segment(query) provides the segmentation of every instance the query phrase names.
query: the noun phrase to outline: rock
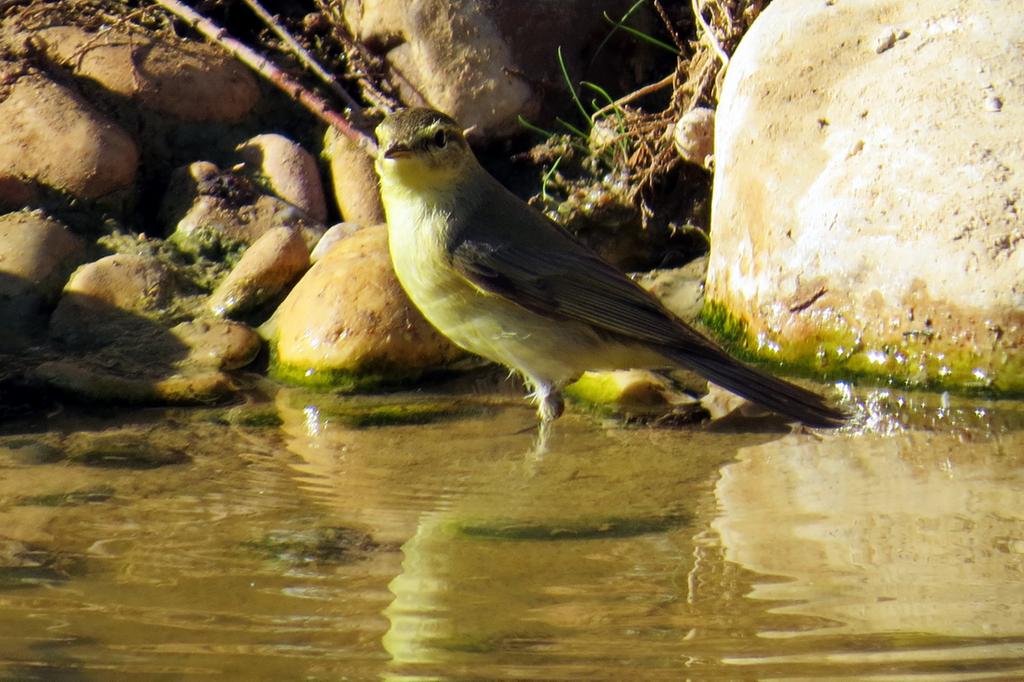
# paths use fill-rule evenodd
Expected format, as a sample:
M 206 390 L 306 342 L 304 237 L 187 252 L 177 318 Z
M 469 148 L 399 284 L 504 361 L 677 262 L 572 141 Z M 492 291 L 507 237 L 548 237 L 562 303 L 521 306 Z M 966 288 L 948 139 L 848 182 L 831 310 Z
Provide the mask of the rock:
M 63 225 L 39 212 L 21 211 L 0 216 L 0 318 L 6 321 L 0 328 L 0 347 L 18 347 L 29 337 L 46 328 L 42 314 L 43 308 L 56 300 L 69 274 L 84 256 L 84 245 L 81 239 L 67 230 Z
M 349 139 L 332 128 L 328 128 L 325 137 L 325 150 L 329 159 L 335 202 L 344 221 L 364 225 L 372 225 L 384 222 L 385 217 L 379 194 L 378 179 L 371 159 L 364 150 Z
M 343 222 L 332 226 L 328 229 L 317 243 L 309 257 L 310 262 L 314 263 L 327 254 L 337 243 L 362 229 L 362 225 L 355 223 Z
M 169 333 L 184 345 L 189 351 L 187 357 L 178 366 L 190 366 L 211 369 L 231 370 L 246 366 L 256 357 L 262 345 L 262 341 L 257 333 L 246 325 L 226 320 L 203 318 L 181 323 L 170 329 Z
M 84 241 L 59 222 L 38 211 L 20 211 L 0 216 L 0 276 L 0 299 L 11 300 L 27 290 L 45 301 L 55 301 L 68 276 L 84 255 Z
M 1008 20 L 1007 8 L 975 0 L 944 0 L 897 4 L 875 0 L 823 3 L 777 0 L 756 20 L 730 63 L 717 115 L 715 184 L 712 211 L 711 256 L 707 283 L 708 319 L 756 354 L 833 376 L 858 375 L 919 385 L 1013 392 L 1024 388 L 1024 235 L 1018 206 L 1024 190 L 1024 108 L 1024 84 L 1018 69 L 1024 58 L 1024 23 Z M 879 52 L 877 36 L 893 33 L 893 43 Z M 996 111 L 985 103 L 994 95 L 1006 104 Z M 814 35 L 829 35 L 829 41 L 807 40 Z
M 182 323 L 168 330 L 164 322 L 182 302 L 175 277 L 154 257 L 117 253 L 80 267 L 68 282 L 50 322 L 50 333 L 65 357 L 42 363 L 31 372 L 33 379 L 59 391 L 92 401 L 119 403 L 193 404 L 214 402 L 237 390 L 237 386 L 220 369 L 235 368 L 250 363 L 261 345 L 252 329 L 223 320 L 199 320 Z
M 279 134 L 263 134 L 251 138 L 237 147 L 237 152 L 245 163 L 245 170 L 262 178 L 274 195 L 300 209 L 314 221 L 322 223 L 326 220 L 327 214 L 322 183 L 316 161 L 313 156 L 299 145 Z
M 41 364 L 33 373 L 36 379 L 57 390 L 91 401 L 120 404 L 131 403 L 156 404 L 207 404 L 224 398 L 238 389 L 229 376 L 219 371 L 202 371 L 183 373 L 172 373 L 161 376 L 145 376 L 138 365 L 123 365 L 110 369 L 86 359 L 45 362 Z M 108 360 L 102 358 L 99 364 L 108 365 L 113 364 Z
M 704 282 L 706 275 L 708 260 L 706 256 L 695 259 L 683 267 L 654 270 L 635 276 L 635 281 L 656 296 L 672 312 L 686 322 L 693 323 L 699 318 L 704 302 Z
M 212 294 L 207 306 L 216 316 L 229 316 L 249 311 L 268 301 L 278 294 L 300 274 L 309 267 L 310 259 L 306 243 L 298 231 L 284 227 L 275 227 L 263 234 L 245 251 L 237 264 Z
M 296 382 L 355 388 L 385 381 L 415 378 L 424 371 L 442 366 L 463 354 L 428 324 L 408 300 L 394 274 L 388 252 L 386 226 L 379 225 L 360 231 L 339 243 L 306 273 L 261 331 L 272 345 L 272 373 L 279 378 Z
M 265 233 L 277 227 L 285 227 L 300 233 L 307 246 L 307 253 L 326 230 L 323 225 L 305 218 L 301 210 L 278 198 L 261 194 L 245 176 L 222 171 L 207 162 L 197 162 L 174 173 L 160 213 L 174 230 L 169 239 L 183 252 L 219 259 L 254 243 Z
M 119 29 L 107 29 L 101 34 L 75 26 L 55 26 L 35 31 L 31 34 L 54 61 L 65 64 L 76 76 L 97 83 L 113 94 L 137 102 L 146 108 L 173 116 L 183 121 L 238 121 L 250 112 L 259 99 L 258 83 L 250 70 L 215 46 L 190 41 L 174 40 L 164 33 L 158 41 L 135 32 L 129 33 Z
M 7 175 L 0 171 L 0 210 L 22 208 L 31 205 L 37 198 L 38 194 L 33 184 L 23 179 Z
M 50 322 L 50 335 L 77 347 L 90 347 L 117 341 L 126 335 L 136 335 L 153 326 L 152 320 L 168 305 L 177 288 L 171 275 L 157 259 L 129 254 L 115 254 L 82 266 L 74 273 L 68 282 Z
M 592 62 L 592 51 L 608 36 L 610 28 L 603 15 L 619 18 L 635 3 L 625 0 L 568 0 L 533 5 L 525 15 L 518 0 L 471 0 L 455 3 L 439 0 L 366 0 L 345 3 L 343 13 L 352 33 L 363 43 L 379 49 L 396 73 L 402 100 L 409 105 L 430 105 L 449 114 L 484 137 L 520 132 L 517 116 L 536 117 L 553 89 L 543 84 L 564 83 L 555 50 L 560 46 L 571 73 L 582 79 L 585 75 L 578 65 Z M 602 83 L 614 91 L 617 75 L 636 68 L 637 60 L 630 59 L 626 45 L 612 42 L 598 56 L 607 60 L 593 66 L 593 72 L 602 74 Z M 564 89 L 555 94 L 562 108 L 569 99 Z M 643 20 L 644 12 L 634 12 L 632 21 Z
M 713 166 L 715 111 L 704 107 L 697 107 L 684 114 L 677 122 L 673 130 L 673 139 L 674 145 L 681 158 L 685 161 L 709 169 Z
M 7 85 L 0 106 L 0 161 L 0 177 L 33 181 L 81 199 L 94 199 L 132 186 L 138 165 L 138 149 L 129 135 L 112 121 L 98 112 L 72 91 L 37 74 L 29 73 L 20 76 Z M 0 63 L 0 80 L 7 78 Z M 10 186 L 14 181 L 7 179 L 3 184 Z

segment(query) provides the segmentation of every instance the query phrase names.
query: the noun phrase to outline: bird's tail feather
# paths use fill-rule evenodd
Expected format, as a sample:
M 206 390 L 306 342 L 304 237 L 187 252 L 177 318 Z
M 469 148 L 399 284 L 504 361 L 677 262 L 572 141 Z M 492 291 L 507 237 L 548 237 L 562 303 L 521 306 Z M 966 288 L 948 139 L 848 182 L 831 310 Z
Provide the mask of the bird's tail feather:
M 694 369 L 712 382 L 740 396 L 778 413 L 813 427 L 831 428 L 841 426 L 849 419 L 849 415 L 828 403 L 825 398 L 813 392 L 743 364 L 717 348 L 703 348 L 697 353 L 668 349 L 664 351 L 666 356 L 684 366 Z

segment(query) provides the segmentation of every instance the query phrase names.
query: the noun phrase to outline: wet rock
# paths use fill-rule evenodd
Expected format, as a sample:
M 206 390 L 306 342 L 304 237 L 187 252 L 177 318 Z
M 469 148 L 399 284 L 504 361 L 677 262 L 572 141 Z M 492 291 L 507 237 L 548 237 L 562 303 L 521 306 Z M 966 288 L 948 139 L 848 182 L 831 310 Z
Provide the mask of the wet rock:
M 810 4 L 793 0 L 778 0 L 757 19 L 736 52 L 724 84 L 716 125 L 716 174 L 712 211 L 711 255 L 707 285 L 709 319 L 756 354 L 834 375 L 852 374 L 919 385 L 1018 392 L 1024 389 L 1024 280 L 1024 238 L 1018 205 L 1024 190 L 1024 111 L 1019 106 L 993 111 L 985 103 L 994 94 L 1007 103 L 1024 101 L 1024 81 L 1017 76 L 1024 56 L 1024 23 L 1007 20 L 1005 8 L 974 0 L 894 4 L 871 0 Z M 879 53 L 875 37 L 894 31 L 898 38 Z M 830 41 L 805 40 L 809 35 L 830 35 Z
M 165 447 L 150 442 L 144 438 L 116 434 L 109 436 L 93 436 L 86 442 L 80 443 L 70 454 L 70 462 L 92 467 L 127 469 L 152 469 L 170 465 L 189 463 L 192 458 L 185 452 L 177 448 Z
M 155 363 L 145 367 L 137 357 L 135 362 L 111 360 L 109 356 L 88 357 L 42 363 L 34 372 L 34 378 L 63 393 L 93 401 L 118 404 L 132 403 L 145 404 L 203 404 L 215 402 L 237 391 L 237 387 L 228 375 L 218 371 L 196 371 L 168 374 L 170 369 L 158 352 Z
M 273 346 L 273 374 L 288 381 L 354 388 L 384 381 L 414 378 L 426 370 L 443 366 L 462 353 L 429 325 L 407 299 L 394 274 L 388 252 L 386 227 L 382 225 L 362 230 L 342 241 L 306 273 L 261 331 Z
M 587 372 L 576 382 L 566 387 L 566 395 L 574 400 L 587 404 L 602 411 L 621 415 L 629 418 L 649 420 L 668 419 L 673 410 L 679 408 L 678 414 L 688 414 L 687 421 L 696 421 L 700 416 L 696 401 L 684 393 L 666 377 L 648 370 L 623 370 L 619 371 Z
M 237 264 L 211 295 L 207 307 L 217 316 L 230 316 L 246 312 L 255 308 L 276 296 L 301 273 L 309 267 L 310 257 L 306 243 L 298 231 L 284 227 L 275 227 L 263 234 L 245 251 Z
M 60 449 L 39 439 L 19 437 L 0 439 L 0 460 L 7 464 L 30 466 L 60 462 L 65 458 L 65 453 Z
M 276 134 L 263 134 L 252 138 L 238 146 L 237 151 L 245 164 L 245 171 L 260 176 L 274 195 L 300 209 L 312 220 L 322 223 L 326 220 L 327 213 L 322 182 L 316 161 L 310 153 L 284 136 Z
M 0 102 L 0 160 L 0 176 L 9 187 L 13 182 L 10 178 L 33 181 L 82 199 L 94 199 L 131 186 L 134 181 L 138 164 L 138 148 L 128 134 L 71 90 L 34 72 L 14 76 Z M 0 63 L 0 80 L 8 79 L 9 63 Z
M 324 234 L 318 242 L 309 256 L 310 263 L 314 263 L 327 254 L 337 243 L 362 229 L 362 225 L 355 223 L 343 222 L 331 226 Z
M 163 34 L 159 40 L 138 33 L 109 28 L 100 33 L 73 26 L 55 26 L 32 32 L 33 39 L 56 61 L 65 64 L 76 76 L 97 83 L 112 93 L 136 102 L 149 109 L 171 115 L 183 121 L 236 121 L 247 115 L 259 99 L 259 90 L 255 78 L 247 68 L 215 46 L 189 41 L 178 41 Z
M 16 343 L 18 338 L 32 334 L 46 327 L 41 313 L 44 305 L 54 302 L 72 270 L 84 256 L 84 245 L 81 239 L 67 230 L 65 226 L 39 212 L 21 211 L 0 216 L 0 318 L 6 321 L 0 328 L 0 347 Z
M 65 556 L 37 545 L 25 543 L 14 538 L 0 537 L 0 590 L 22 587 L 28 587 L 44 583 L 63 581 L 69 577 L 69 573 L 74 567 L 75 562 Z
M 688 162 L 708 169 L 712 168 L 715 112 L 711 109 L 703 107 L 697 107 L 684 114 L 677 122 L 673 131 L 673 141 L 676 149 L 682 159 Z
M 139 334 L 154 324 L 151 320 L 170 302 L 177 289 L 172 276 L 157 258 L 126 254 L 115 254 L 82 266 L 72 276 L 65 287 L 59 303 L 50 321 L 50 335 L 77 347 L 92 347 L 120 340 L 125 335 Z
M 379 194 L 378 179 L 371 159 L 362 148 L 358 146 L 345 136 L 330 128 L 325 135 L 325 150 L 329 159 L 333 191 L 336 204 L 344 221 L 364 225 L 372 225 L 384 222 L 385 218 Z
M 235 369 L 248 365 L 258 353 L 263 342 L 257 333 L 247 325 L 220 319 L 207 319 L 203 318 L 178 324 L 169 330 L 170 334 L 183 344 L 188 350 L 188 354 L 181 362 L 181 366 L 195 366 L 207 368 L 228 370 Z
M 468 127 L 474 125 L 483 137 L 518 132 L 517 114 L 532 118 L 540 112 L 546 95 L 544 83 L 563 83 L 555 51 L 560 46 L 572 73 L 580 73 L 579 65 L 592 61 L 589 52 L 608 35 L 609 28 L 603 14 L 619 18 L 635 3 L 615 0 L 567 0 L 562 2 L 535 4 L 526 15 L 516 0 L 452 3 L 441 0 L 365 0 L 344 4 L 344 16 L 354 35 L 366 44 L 378 47 L 391 67 L 402 76 L 398 81 L 403 101 L 413 106 L 426 103 L 451 115 Z M 595 67 L 605 85 L 615 80 L 617 72 L 638 66 L 618 44 L 605 47 L 602 56 L 609 61 Z M 635 12 L 632 20 L 637 21 L 644 12 Z
M 177 171 L 172 178 L 160 214 L 173 230 L 170 240 L 182 251 L 219 260 L 239 253 L 273 228 L 282 227 L 297 231 L 301 234 L 309 251 L 324 233 L 324 226 L 306 218 L 301 210 L 278 198 L 262 194 L 245 175 L 222 171 L 209 162 L 197 162 Z

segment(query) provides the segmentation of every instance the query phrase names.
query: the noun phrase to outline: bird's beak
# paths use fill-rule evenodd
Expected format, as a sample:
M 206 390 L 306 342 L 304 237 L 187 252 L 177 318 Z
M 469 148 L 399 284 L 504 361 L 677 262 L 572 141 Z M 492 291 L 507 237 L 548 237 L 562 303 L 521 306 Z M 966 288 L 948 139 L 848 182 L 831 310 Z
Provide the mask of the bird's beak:
M 383 156 L 387 159 L 396 159 L 408 157 L 412 154 L 412 150 L 407 145 L 400 143 L 394 143 L 384 150 Z

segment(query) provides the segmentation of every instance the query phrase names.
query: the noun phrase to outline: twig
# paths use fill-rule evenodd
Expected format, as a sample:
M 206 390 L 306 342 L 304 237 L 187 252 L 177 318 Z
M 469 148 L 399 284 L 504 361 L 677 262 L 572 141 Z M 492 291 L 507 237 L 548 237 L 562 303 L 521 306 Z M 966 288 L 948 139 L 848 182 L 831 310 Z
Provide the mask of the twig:
M 371 156 L 376 156 L 377 146 L 367 134 L 355 128 L 344 116 L 333 110 L 325 100 L 288 75 L 267 59 L 250 48 L 228 35 L 226 31 L 177 0 L 154 0 L 154 2 L 186 21 L 201 33 L 247 65 L 297 101 L 318 117 L 360 146 Z
M 667 12 L 659 0 L 654 0 L 653 5 L 680 54 L 686 51 L 686 45 L 679 35 Z
M 344 101 L 352 109 L 353 113 L 357 115 L 362 111 L 362 107 L 349 93 L 344 90 L 334 77 L 325 70 L 316 60 L 291 34 L 283 25 L 262 6 L 258 0 L 243 0 L 248 7 L 288 46 L 299 60 L 311 71 L 336 95 Z
M 712 29 L 703 17 L 700 6 L 700 0 L 691 0 L 693 12 L 697 21 L 701 27 L 713 50 L 719 58 L 723 65 L 723 68 L 729 64 L 730 59 L 727 53 L 723 49 L 720 44 Z
M 675 76 L 674 72 L 657 82 L 646 85 L 632 92 L 597 110 L 591 117 L 595 120 L 610 110 L 618 108 L 635 100 L 647 95 L 663 89 L 673 84 Z

